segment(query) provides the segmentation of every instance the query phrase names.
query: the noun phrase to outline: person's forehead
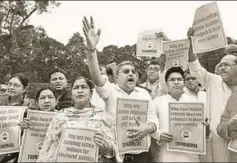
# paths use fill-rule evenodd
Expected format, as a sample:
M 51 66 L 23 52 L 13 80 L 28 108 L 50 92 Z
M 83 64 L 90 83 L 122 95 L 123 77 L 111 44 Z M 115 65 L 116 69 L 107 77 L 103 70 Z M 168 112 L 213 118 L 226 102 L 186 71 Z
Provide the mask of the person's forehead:
M 22 84 L 21 83 L 21 82 L 17 77 L 13 77 L 13 78 L 8 81 L 11 82 Z
M 40 94 L 40 96 L 51 95 L 54 93 L 50 90 L 48 89 L 45 90 L 43 90 Z
M 129 69 L 127 68 L 132 69 L 133 68 L 134 70 L 134 66 L 127 64 L 126 65 L 122 65 L 121 68 L 122 69 Z
M 83 79 L 77 79 L 74 83 L 73 85 L 75 86 L 76 85 L 87 85 L 88 86 L 87 82 Z
M 52 74 L 51 73 L 51 78 L 56 77 L 62 77 L 66 78 L 64 74 L 60 72 L 56 72 Z
M 169 77 L 170 78 L 180 78 L 181 77 L 182 79 L 182 75 L 180 73 L 174 72 L 170 74 Z
M 222 58 L 220 63 L 226 62 L 230 63 L 234 62 L 237 58 L 236 56 L 232 55 L 227 55 Z

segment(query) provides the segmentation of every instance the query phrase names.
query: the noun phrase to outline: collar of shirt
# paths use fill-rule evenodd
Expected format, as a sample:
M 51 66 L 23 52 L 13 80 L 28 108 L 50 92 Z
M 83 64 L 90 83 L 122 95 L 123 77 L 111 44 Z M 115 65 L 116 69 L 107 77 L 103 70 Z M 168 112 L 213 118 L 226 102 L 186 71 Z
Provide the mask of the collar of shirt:
M 127 93 L 118 86 L 118 84 L 116 84 L 115 87 L 115 89 L 119 92 L 127 94 L 129 93 Z M 139 91 L 138 87 L 135 87 L 134 89 L 130 94 L 133 92 L 139 92 Z

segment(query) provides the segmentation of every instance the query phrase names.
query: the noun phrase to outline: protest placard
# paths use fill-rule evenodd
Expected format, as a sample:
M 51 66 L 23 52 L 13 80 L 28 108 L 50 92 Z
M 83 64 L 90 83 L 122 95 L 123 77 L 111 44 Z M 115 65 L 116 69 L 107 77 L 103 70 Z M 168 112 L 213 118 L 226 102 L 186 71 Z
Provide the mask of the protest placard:
M 148 106 L 149 102 L 147 100 L 129 99 L 122 98 L 118 98 L 117 101 L 117 108 L 116 115 L 117 113 L 116 120 L 116 129 L 117 127 L 116 133 L 118 144 L 119 153 L 122 154 L 127 153 L 131 153 L 135 151 L 148 151 L 149 147 L 148 146 L 148 137 L 146 137 L 140 141 L 133 142 L 132 143 L 131 138 L 127 138 L 128 133 L 127 129 L 135 127 L 139 126 L 138 125 L 135 120 L 136 117 L 141 123 L 143 123 L 147 122 Z
M 236 138 L 231 140 L 230 141 L 228 145 L 228 149 L 234 152 L 237 152 L 237 139 Z
M 0 150 L 0 154 L 13 153 L 17 152 L 20 150 L 20 146 L 21 130 L 19 125 L 18 124 L 22 121 L 24 112 L 26 108 L 25 106 L 0 106 Z
M 170 151 L 174 151 L 190 153 L 199 154 L 206 154 L 206 133 L 205 126 L 201 123 L 205 121 L 204 108 L 204 104 L 202 103 L 169 103 L 169 132 L 172 133 L 173 137 L 172 141 L 167 145 L 167 150 Z
M 161 55 L 162 51 L 162 42 L 161 38 L 158 38 L 156 34 L 158 32 L 154 31 L 145 31 L 138 34 L 137 46 L 137 50 L 136 51 L 137 57 L 145 56 L 146 57 L 159 57 Z
M 26 129 L 24 133 L 23 140 L 20 152 L 18 161 L 21 162 L 36 162 L 38 158 L 39 154 L 40 151 L 44 141 L 48 127 L 52 120 L 55 115 L 55 112 L 50 112 L 34 110 L 28 110 L 28 112 L 27 117 L 30 118 L 31 125 L 30 125 L 28 129 Z
M 98 150 L 99 150 L 98 146 L 95 142 L 93 137 L 95 134 L 96 130 L 85 128 L 78 128 L 66 126 L 63 131 L 56 153 L 55 158 L 55 162 L 98 162 Z
M 227 41 L 223 27 L 219 12 L 218 7 L 216 2 L 215 2 L 203 6 L 197 9 L 195 15 L 193 23 L 194 35 L 192 38 L 192 42 L 193 50 L 194 53 L 201 53 L 218 49 L 223 48 L 227 45 Z
M 166 69 L 167 70 L 172 67 L 175 67 L 180 66 L 184 71 L 188 69 L 188 56 L 189 44 L 190 44 L 188 39 L 183 39 L 185 40 L 181 40 L 171 41 L 163 42 L 163 51 L 166 55 L 166 61 L 165 65 Z

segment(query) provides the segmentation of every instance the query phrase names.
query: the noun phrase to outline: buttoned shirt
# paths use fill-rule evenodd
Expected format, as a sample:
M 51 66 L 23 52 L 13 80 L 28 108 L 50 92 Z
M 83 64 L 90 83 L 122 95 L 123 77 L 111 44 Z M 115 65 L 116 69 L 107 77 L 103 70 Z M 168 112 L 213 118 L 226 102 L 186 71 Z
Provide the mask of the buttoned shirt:
M 157 128 L 159 128 L 159 125 L 157 116 L 153 101 L 152 101 L 151 97 L 148 92 L 144 89 L 137 87 L 135 87 L 133 91 L 129 94 L 122 90 L 117 84 L 115 85 L 107 81 L 102 87 L 98 87 L 98 86 L 95 87 L 97 92 L 101 98 L 105 101 L 106 110 L 116 116 L 117 98 L 128 98 L 139 99 L 148 100 L 149 104 L 148 105 L 148 123 L 151 122 L 155 124 Z M 158 130 L 154 133 L 147 136 L 151 136 L 156 139 L 157 139 L 159 134 Z M 118 161 L 122 161 L 123 159 L 123 155 L 119 155 L 121 156 L 117 156 Z M 135 151 L 131 153 L 129 154 L 139 154 L 140 152 Z M 150 146 L 150 139 L 148 139 L 148 146 Z

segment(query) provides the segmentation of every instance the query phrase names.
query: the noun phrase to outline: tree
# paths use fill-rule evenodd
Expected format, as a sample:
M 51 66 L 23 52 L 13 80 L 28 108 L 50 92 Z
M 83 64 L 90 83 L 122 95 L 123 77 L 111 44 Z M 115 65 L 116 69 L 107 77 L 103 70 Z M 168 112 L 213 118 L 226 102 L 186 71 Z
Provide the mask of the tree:
M 58 6 L 60 5 L 60 3 L 53 1 L 46 0 L 42 1 L 37 0 L 31 1 L 27 1 L 20 0 L 16 1 L 1 1 L 0 4 L 0 48 L 1 54 L 0 52 L 1 64 L 2 66 L 0 71 L 2 75 L 7 74 L 10 70 L 10 73 L 14 73 L 18 70 L 24 71 L 25 70 L 30 70 L 24 65 L 28 65 L 29 59 L 27 59 L 33 55 L 32 42 L 35 36 L 34 26 L 29 24 L 29 18 L 35 13 L 42 14 L 40 13 L 49 12 L 51 7 Z

